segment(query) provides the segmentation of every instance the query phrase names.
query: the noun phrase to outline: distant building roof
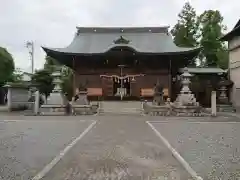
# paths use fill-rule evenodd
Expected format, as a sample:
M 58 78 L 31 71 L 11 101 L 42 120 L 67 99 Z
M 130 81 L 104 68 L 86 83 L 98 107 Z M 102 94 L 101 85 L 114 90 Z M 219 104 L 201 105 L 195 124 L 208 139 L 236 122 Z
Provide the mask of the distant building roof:
M 222 37 L 221 36 L 221 40 L 225 41 L 229 41 L 233 39 L 234 37 L 239 36 L 240 36 L 240 18 L 239 20 L 232 30 Z
M 220 74 L 228 72 L 226 71 L 228 70 L 224 70 L 220 68 L 205 67 L 203 68 L 204 67 L 190 68 L 189 66 L 188 71 L 189 73 L 198 74 Z M 179 70 L 181 71 L 179 72 L 183 72 L 183 68 Z
M 50 48 L 42 47 L 48 53 L 55 53 L 78 54 L 101 54 L 106 52 L 114 48 L 123 46 L 128 47 L 134 51 L 141 53 L 157 53 L 162 54 L 166 53 L 171 54 L 182 53 L 186 53 L 200 49 L 198 48 L 187 48 L 179 47 L 175 45 L 171 36 L 168 32 L 168 27 L 127 27 L 123 28 L 119 27 L 102 27 L 104 28 L 96 27 L 77 27 L 77 31 L 76 35 L 70 45 L 64 48 Z
M 22 75 L 23 81 L 31 81 L 32 74 L 27 72 L 23 72 Z

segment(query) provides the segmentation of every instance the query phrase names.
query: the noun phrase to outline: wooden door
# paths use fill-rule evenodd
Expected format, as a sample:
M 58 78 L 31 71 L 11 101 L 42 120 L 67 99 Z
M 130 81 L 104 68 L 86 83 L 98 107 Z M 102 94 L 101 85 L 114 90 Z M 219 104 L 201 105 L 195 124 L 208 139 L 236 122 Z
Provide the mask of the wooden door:
M 135 77 L 135 80 L 134 81 L 130 81 L 131 95 L 132 96 L 136 97 L 140 97 L 141 94 L 140 93 L 142 86 L 142 81 L 144 80 L 143 77 Z
M 103 92 L 103 96 L 106 96 L 104 97 L 109 96 L 113 96 L 113 80 L 110 78 L 102 78 L 102 84 Z

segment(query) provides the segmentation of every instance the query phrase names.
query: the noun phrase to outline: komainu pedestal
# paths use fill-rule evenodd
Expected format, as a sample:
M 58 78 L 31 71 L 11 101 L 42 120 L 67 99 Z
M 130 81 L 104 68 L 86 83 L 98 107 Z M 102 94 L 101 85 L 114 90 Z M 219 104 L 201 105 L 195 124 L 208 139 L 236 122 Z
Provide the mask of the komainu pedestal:
M 171 106 L 170 108 L 169 103 L 165 103 L 164 101 L 163 94 L 163 86 L 159 85 L 159 80 L 154 88 L 154 96 L 152 104 L 150 104 L 147 102 L 143 102 L 143 110 L 144 114 L 147 114 L 155 116 L 167 116 L 171 115 Z
M 98 109 L 98 105 L 94 105 L 90 104 L 90 102 L 88 100 L 87 95 L 87 91 L 82 89 L 80 89 L 77 93 L 76 98 L 72 103 L 72 107 L 74 115 L 89 115 L 96 114 Z

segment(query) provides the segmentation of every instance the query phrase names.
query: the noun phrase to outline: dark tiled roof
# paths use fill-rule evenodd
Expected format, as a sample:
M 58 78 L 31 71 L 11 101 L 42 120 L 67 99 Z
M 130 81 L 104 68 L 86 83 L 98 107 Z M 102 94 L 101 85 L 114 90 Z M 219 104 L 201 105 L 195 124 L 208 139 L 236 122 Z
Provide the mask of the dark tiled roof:
M 232 30 L 233 31 L 228 32 L 227 34 L 222 37 L 221 36 L 221 40 L 225 41 L 229 41 L 233 39 L 234 37 L 239 36 L 240 36 L 240 18 L 239 20 Z
M 50 51 L 55 52 L 77 54 L 99 54 L 104 53 L 112 49 L 112 48 L 125 46 L 130 48 L 137 52 L 144 53 L 173 53 L 193 51 L 197 48 L 187 48 L 177 47 L 174 43 L 172 38 L 168 32 L 168 27 L 130 27 L 126 28 L 112 27 L 98 28 L 100 27 L 79 27 L 75 37 L 69 46 L 65 48 L 44 48 L 45 51 Z

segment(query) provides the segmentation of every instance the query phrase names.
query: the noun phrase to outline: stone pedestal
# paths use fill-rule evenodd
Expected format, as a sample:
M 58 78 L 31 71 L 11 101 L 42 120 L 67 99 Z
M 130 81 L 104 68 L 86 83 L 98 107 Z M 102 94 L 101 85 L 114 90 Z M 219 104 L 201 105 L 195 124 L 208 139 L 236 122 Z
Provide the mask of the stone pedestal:
M 74 100 L 71 105 L 73 112 L 74 115 L 89 115 L 96 114 L 98 111 L 99 105 L 94 105 L 90 104 L 90 103 L 87 98 L 87 91 L 80 91 L 82 90 L 78 91 L 78 98 L 75 102 Z

